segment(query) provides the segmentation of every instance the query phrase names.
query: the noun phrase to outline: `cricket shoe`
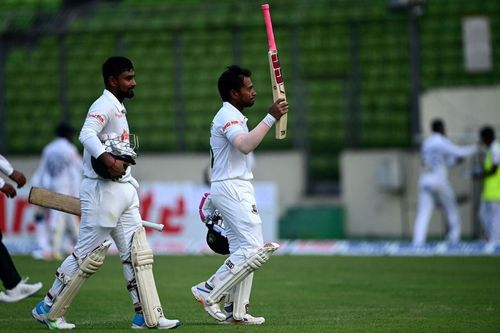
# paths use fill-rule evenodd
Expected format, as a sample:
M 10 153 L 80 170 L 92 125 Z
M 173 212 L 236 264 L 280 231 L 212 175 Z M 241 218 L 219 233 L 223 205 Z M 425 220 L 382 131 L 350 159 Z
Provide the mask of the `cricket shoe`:
M 50 306 L 45 305 L 44 301 L 42 300 L 33 308 L 32 312 L 32 316 L 41 323 L 46 325 L 51 330 L 70 330 L 76 327 L 74 324 L 66 322 L 64 317 L 57 318 L 56 320 L 52 320 L 48 318 L 48 314 L 50 310 Z
M 173 320 L 167 319 L 164 317 L 160 317 L 156 327 L 151 327 L 154 329 L 174 329 L 180 326 L 181 324 L 179 320 Z M 142 314 L 136 313 L 133 319 L 131 328 L 134 329 L 147 329 L 150 328 L 146 326 L 145 322 L 144 317 Z
M 33 284 L 27 284 L 28 278 L 25 278 L 20 281 L 13 289 L 7 290 L 4 292 L 0 292 L 0 302 L 11 303 L 19 301 L 34 294 L 42 288 L 42 283 L 40 282 Z
M 226 314 L 226 319 L 223 321 L 219 323 L 222 324 L 233 324 L 254 325 L 260 325 L 266 322 L 264 317 L 254 317 L 248 313 L 244 315 L 242 320 L 235 320 L 233 316 L 233 303 L 226 303 L 224 307 L 224 311 Z M 248 304 L 246 308 L 248 312 Z
M 264 317 L 254 317 L 248 313 L 244 315 L 242 320 L 235 320 L 232 314 L 233 313 L 230 313 L 225 320 L 220 322 L 220 324 L 232 324 L 253 325 L 260 325 L 266 322 Z
M 206 282 L 202 282 L 191 288 L 192 293 L 196 300 L 203 306 L 205 310 L 210 316 L 218 321 L 222 321 L 226 320 L 226 316 L 221 310 L 218 304 L 207 305 L 206 300 L 207 297 L 213 289 L 211 285 Z

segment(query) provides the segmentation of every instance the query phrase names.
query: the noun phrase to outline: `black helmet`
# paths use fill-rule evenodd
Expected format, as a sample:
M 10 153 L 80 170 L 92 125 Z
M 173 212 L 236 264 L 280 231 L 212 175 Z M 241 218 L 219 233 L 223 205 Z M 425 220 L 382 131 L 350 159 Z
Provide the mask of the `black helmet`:
M 215 252 L 222 255 L 226 255 L 230 253 L 229 249 L 229 245 L 227 237 L 223 236 L 221 233 L 222 229 L 220 226 L 212 224 L 206 224 L 208 230 L 206 238 L 207 243 L 210 248 Z

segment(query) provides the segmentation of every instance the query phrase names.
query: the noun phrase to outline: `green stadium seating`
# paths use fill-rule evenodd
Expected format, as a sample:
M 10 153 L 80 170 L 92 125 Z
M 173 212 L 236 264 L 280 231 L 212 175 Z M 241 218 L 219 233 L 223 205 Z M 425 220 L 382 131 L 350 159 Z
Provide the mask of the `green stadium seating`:
M 62 9 L 62 0 L 5 0 L 0 3 L 0 33 L 15 33 L 26 37 L 24 42 L 10 45 L 5 56 L 5 103 L 9 152 L 21 154 L 36 152 L 52 137 L 52 126 L 66 111 L 73 125 L 80 127 L 91 102 L 103 92 L 100 64 L 110 55 L 125 54 L 135 62 L 138 84 L 135 98 L 127 103 L 132 131 L 140 136 L 141 152 L 204 152 L 208 150 L 208 125 L 221 104 L 216 84 L 218 76 L 229 64 L 238 63 L 253 70 L 252 80 L 258 94 L 255 106 L 248 110 L 249 126 L 253 127 L 261 120 L 272 101 L 267 54 L 267 42 L 259 3 L 224 0 L 215 3 L 201 0 L 130 0 L 96 3 L 94 10 L 71 20 L 65 34 L 57 36 L 42 32 L 32 35 L 30 31 L 37 28 L 38 14 L 57 13 Z M 386 0 L 314 0 L 272 0 L 272 16 L 290 106 L 288 139 L 279 141 L 269 134 L 262 143 L 260 150 L 285 150 L 306 147 L 312 152 L 307 172 L 315 183 L 337 181 L 339 176 L 338 156 L 345 148 L 410 148 L 410 68 L 408 20 L 406 13 L 389 12 Z M 490 19 L 493 45 L 499 45 L 499 22 L 500 2 L 495 0 L 473 1 L 438 0 L 426 2 L 423 15 L 417 18 L 420 30 L 422 90 L 450 86 L 496 84 L 500 83 L 499 48 L 493 47 L 494 67 L 490 73 L 468 74 L 463 69 L 461 18 L 468 15 L 487 15 Z M 25 138 L 36 135 L 35 145 Z M 303 134 L 296 132 L 297 127 L 306 129 Z

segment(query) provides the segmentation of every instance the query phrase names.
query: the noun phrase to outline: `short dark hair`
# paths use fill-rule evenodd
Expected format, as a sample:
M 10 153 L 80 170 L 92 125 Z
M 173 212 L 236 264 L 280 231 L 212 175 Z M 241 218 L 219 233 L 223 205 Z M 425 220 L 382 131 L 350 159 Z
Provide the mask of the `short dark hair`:
M 230 97 L 230 91 L 234 89 L 235 90 L 239 90 L 243 85 L 244 77 L 251 77 L 251 71 L 247 69 L 241 67 L 237 65 L 231 65 L 222 73 L 218 80 L 218 89 L 221 97 L 223 101 L 229 101 Z
M 432 132 L 437 132 L 441 133 L 444 132 L 445 128 L 444 121 L 441 119 L 434 119 L 431 124 L 431 128 Z
M 490 126 L 486 125 L 487 126 L 483 126 L 480 131 L 480 135 L 481 141 L 491 143 L 489 142 L 493 142 L 495 139 L 495 133 L 494 129 Z
M 115 56 L 108 58 L 105 62 L 102 67 L 102 73 L 105 85 L 107 85 L 108 78 L 112 76 L 117 77 L 122 73 L 126 71 L 132 70 L 134 68 L 132 62 L 127 58 L 119 56 Z

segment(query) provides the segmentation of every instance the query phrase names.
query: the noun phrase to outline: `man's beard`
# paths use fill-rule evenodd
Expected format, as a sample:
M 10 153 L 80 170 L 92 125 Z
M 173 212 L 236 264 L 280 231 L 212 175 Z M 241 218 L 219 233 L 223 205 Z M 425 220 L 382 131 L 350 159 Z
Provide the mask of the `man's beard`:
M 121 91 L 120 89 L 119 93 L 121 98 L 123 99 L 128 98 L 130 99 L 134 97 L 134 93 L 133 89 L 130 89 L 126 91 Z
M 251 101 L 250 101 L 244 104 L 244 107 L 252 107 L 254 105 L 255 101 L 253 100 Z

